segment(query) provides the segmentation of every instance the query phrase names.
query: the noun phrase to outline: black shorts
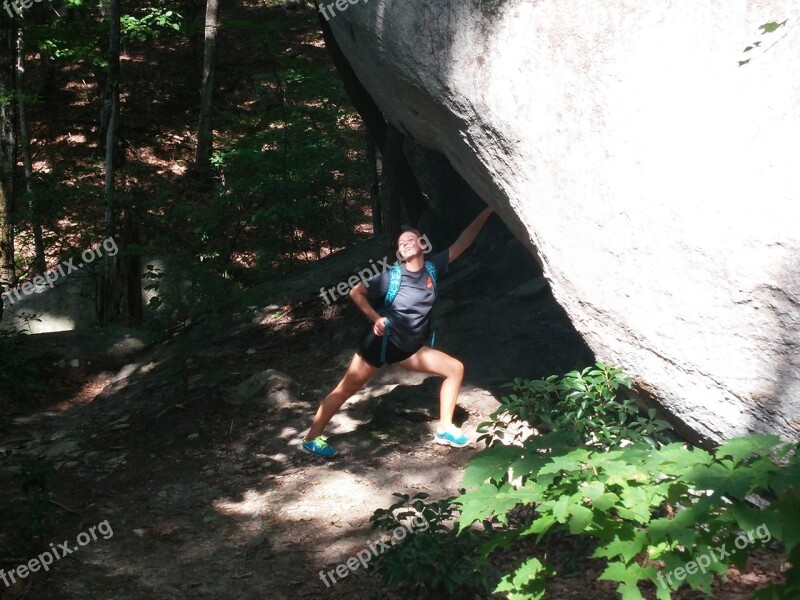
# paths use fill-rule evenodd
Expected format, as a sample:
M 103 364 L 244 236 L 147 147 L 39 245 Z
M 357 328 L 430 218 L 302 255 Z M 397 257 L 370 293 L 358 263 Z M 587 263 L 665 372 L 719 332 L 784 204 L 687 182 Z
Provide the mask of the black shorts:
M 375 336 L 371 326 L 362 338 L 358 350 L 355 352 L 362 357 L 367 363 L 376 368 L 380 368 L 382 364 L 380 359 L 383 341 L 383 336 Z M 387 345 L 386 356 L 386 364 L 390 364 L 400 362 L 415 354 L 418 349 L 411 352 L 406 351 L 399 348 L 390 340 Z

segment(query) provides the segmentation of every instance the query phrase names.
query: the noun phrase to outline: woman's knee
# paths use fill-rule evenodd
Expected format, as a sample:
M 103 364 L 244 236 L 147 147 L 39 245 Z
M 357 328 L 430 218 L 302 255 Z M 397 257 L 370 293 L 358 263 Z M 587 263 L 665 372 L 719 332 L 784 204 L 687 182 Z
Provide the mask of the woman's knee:
M 334 391 L 337 395 L 341 394 L 348 398 L 358 392 L 360 388 L 363 384 L 349 376 L 345 376 L 338 384 Z
M 347 373 L 338 386 L 340 391 L 346 393 L 348 397 L 357 393 L 366 383 L 371 377 L 373 373 L 371 372 L 361 372 L 357 373 Z
M 359 391 L 364 384 L 368 381 L 377 369 L 372 367 L 357 355 L 356 355 L 353 362 L 337 386 L 336 391 L 341 393 L 343 392 L 352 395 Z
M 451 365 L 448 366 L 450 371 L 449 375 L 455 378 L 463 379 L 465 371 L 465 366 L 460 360 L 453 358 Z

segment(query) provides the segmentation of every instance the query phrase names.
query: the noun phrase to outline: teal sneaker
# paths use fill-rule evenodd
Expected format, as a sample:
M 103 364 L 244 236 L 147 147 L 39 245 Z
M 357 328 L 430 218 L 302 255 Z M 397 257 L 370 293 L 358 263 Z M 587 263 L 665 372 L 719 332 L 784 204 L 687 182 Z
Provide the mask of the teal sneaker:
M 434 437 L 434 441 L 439 444 L 460 448 L 469 445 L 470 439 L 459 430 L 455 430 L 455 433 L 449 431 L 441 432 L 437 430 Z
M 302 449 L 309 453 L 328 458 L 333 456 L 337 453 L 334 448 L 327 444 L 326 440 L 323 436 L 319 436 L 311 441 L 302 440 Z

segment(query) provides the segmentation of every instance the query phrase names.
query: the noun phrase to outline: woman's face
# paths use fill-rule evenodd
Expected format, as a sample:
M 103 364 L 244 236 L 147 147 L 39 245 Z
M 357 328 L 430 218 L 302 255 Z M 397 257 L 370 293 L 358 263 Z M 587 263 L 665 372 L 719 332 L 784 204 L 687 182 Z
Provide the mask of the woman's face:
M 420 253 L 421 253 L 422 249 L 419 242 L 419 238 L 414 232 L 405 232 L 398 238 L 398 252 L 403 260 L 407 260 Z

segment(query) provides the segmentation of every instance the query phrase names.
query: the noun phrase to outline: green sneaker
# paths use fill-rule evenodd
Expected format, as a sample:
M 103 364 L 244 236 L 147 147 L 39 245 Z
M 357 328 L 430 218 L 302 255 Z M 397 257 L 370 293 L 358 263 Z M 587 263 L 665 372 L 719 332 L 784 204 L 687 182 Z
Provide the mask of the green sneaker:
M 337 452 L 334 448 L 327 444 L 326 440 L 323 436 L 319 436 L 311 441 L 302 440 L 302 449 L 309 453 L 328 458 L 334 456 Z

